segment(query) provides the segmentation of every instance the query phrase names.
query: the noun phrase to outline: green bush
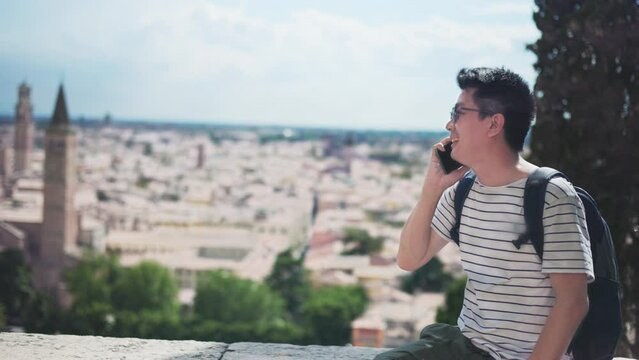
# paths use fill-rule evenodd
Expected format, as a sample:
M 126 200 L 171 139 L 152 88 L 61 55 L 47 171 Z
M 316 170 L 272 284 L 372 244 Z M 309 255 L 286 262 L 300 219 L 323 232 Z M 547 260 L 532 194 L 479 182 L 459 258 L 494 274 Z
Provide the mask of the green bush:
M 137 265 L 130 268 L 125 268 L 122 274 L 113 285 L 112 291 L 111 302 L 116 310 L 125 311 L 143 311 L 147 310 L 165 312 L 170 314 L 175 313 L 179 310 L 179 305 L 177 296 L 179 289 L 176 280 L 170 270 L 155 262 L 145 261 Z
M 383 238 L 379 237 L 372 237 L 365 229 L 351 228 L 344 228 L 344 234 L 343 241 L 348 249 L 341 254 L 345 255 L 367 255 L 379 252 L 383 247 Z
M 254 342 L 300 344 L 306 344 L 310 343 L 310 337 L 308 333 L 304 328 L 293 323 L 284 321 L 258 324 L 243 322 L 225 323 L 209 320 L 194 320 L 184 327 L 185 330 L 184 337 L 190 339 L 201 341 L 210 341 L 230 343 L 247 341 Z
M 157 339 L 164 339 L 175 340 L 182 339 L 184 331 L 179 317 L 177 313 L 170 313 L 154 310 L 143 310 L 141 311 L 118 311 L 115 315 L 111 335 L 119 337 L 131 337 Z
M 5 309 L 3 305 L 1 303 L 0 306 L 0 330 L 6 326 L 6 320 Z
M 403 277 L 402 282 L 402 290 L 406 292 L 413 293 L 417 290 L 428 292 L 441 292 L 448 288 L 453 280 L 452 275 L 444 271 L 443 264 L 438 257 L 435 257 L 426 264 L 414 272 L 407 276 Z
M 47 295 L 36 293 L 36 295 L 30 299 L 24 310 L 22 318 L 24 328 L 26 332 L 34 332 L 39 333 L 52 334 L 60 330 L 63 324 L 64 314 L 57 305 L 54 299 Z
M 319 289 L 313 293 L 307 302 L 303 305 L 302 312 L 305 319 L 312 332 L 312 339 L 313 343 L 323 345 L 344 345 L 350 342 L 351 338 L 351 322 L 364 312 L 368 304 L 368 299 L 365 290 L 360 286 L 348 286 L 344 287 L 334 286 L 330 286 Z
M 28 303 L 31 301 L 35 294 L 31 284 L 31 272 L 25 261 L 23 254 L 20 250 L 12 249 L 8 249 L 0 252 L 0 303 L 3 307 L 5 312 L 5 321 L 11 322 L 16 321 L 20 318 Z
M 302 304 L 306 301 L 310 294 L 310 286 L 308 278 L 308 271 L 304 268 L 303 259 L 300 257 L 295 257 L 291 248 L 278 255 L 274 266 L 269 276 L 265 279 L 265 283 L 274 291 L 278 293 L 284 300 L 286 304 L 286 310 L 294 319 L 298 319 L 301 311 Z
M 463 277 L 453 281 L 445 292 L 445 302 L 444 306 L 438 308 L 436 314 L 436 322 L 441 323 L 445 323 L 453 325 L 456 325 L 460 313 L 462 308 L 467 278 Z

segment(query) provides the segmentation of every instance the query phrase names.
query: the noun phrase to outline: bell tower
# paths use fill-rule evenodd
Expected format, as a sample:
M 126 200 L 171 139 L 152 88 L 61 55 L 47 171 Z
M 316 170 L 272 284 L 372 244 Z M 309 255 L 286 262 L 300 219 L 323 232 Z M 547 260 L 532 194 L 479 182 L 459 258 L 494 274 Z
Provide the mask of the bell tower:
M 61 274 L 67 262 L 67 254 L 75 251 L 78 229 L 78 223 L 74 204 L 77 179 L 76 170 L 76 137 L 70 123 L 67 111 L 63 87 L 60 84 L 53 116 L 45 134 L 44 199 L 42 232 L 39 253 L 38 270 L 36 276 L 36 286 L 40 289 L 59 296 L 59 291 L 61 287 Z
M 34 135 L 33 108 L 31 102 L 30 95 L 31 89 L 26 83 L 22 83 L 19 87 L 18 96 L 18 101 L 16 105 L 15 112 L 14 150 L 15 156 L 14 165 L 14 169 L 18 174 L 28 169 L 34 140 Z

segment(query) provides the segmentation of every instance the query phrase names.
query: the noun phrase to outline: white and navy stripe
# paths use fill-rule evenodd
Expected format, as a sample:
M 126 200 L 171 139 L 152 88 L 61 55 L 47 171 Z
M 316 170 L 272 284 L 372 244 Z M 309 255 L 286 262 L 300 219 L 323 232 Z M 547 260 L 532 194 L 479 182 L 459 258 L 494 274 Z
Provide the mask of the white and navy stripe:
M 524 178 L 505 186 L 489 187 L 475 181 L 464 204 L 460 226 L 460 248 L 462 264 L 469 278 L 465 293 L 464 303 L 458 324 L 464 335 L 480 348 L 488 352 L 496 359 L 527 359 L 532 352 L 555 300 L 548 273 L 584 273 L 591 282 L 594 278 L 592 260 L 583 206 L 572 185 L 563 178 L 552 179 L 547 188 L 543 218 L 544 232 L 544 259 L 542 264 L 531 243 L 525 244 L 518 250 L 512 243 L 525 229 L 523 210 Z M 454 198 L 457 183 L 445 191 L 438 204 L 431 226 L 441 236 L 451 242 L 450 231 L 455 221 Z

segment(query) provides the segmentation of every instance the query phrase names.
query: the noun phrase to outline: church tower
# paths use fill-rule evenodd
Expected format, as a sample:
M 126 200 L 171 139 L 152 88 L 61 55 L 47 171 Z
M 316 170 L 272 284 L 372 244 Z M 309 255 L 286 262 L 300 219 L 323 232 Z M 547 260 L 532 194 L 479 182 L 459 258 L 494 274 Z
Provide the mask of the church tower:
M 14 170 L 19 174 L 24 171 L 29 169 L 29 163 L 34 141 L 34 125 L 32 113 L 33 111 L 30 96 L 31 89 L 26 83 L 22 83 L 19 87 L 18 96 L 18 101 L 16 105 L 15 112 L 14 150 L 15 155 L 14 166 Z
M 77 178 L 76 173 L 76 137 L 69 121 L 62 84 L 60 86 L 53 116 L 45 134 L 44 201 L 41 239 L 36 279 L 36 287 L 59 297 L 61 286 L 61 273 L 68 263 L 67 254 L 74 253 L 76 249 L 78 223 L 74 204 Z

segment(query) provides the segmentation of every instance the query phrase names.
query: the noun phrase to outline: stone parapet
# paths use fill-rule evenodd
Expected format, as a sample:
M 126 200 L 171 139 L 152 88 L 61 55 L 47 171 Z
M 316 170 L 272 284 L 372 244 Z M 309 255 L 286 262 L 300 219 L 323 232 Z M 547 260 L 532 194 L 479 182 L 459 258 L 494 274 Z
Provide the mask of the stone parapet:
M 215 342 L 154 340 L 148 339 L 124 338 L 113 338 L 90 336 L 60 335 L 27 334 L 23 333 L 0 333 L 0 359 L 22 360 L 43 359 L 53 360 L 62 359 L 123 360 L 150 360 L 154 359 L 173 360 L 205 359 L 220 360 L 269 360 L 273 359 L 302 360 L 369 360 L 386 349 L 346 346 L 321 346 L 317 345 L 303 346 L 284 344 L 255 343 L 245 342 L 230 344 Z M 633 360 L 626 358 L 616 358 L 613 360 Z
M 31 334 L 17 333 L 0 333 L 0 359 L 24 360 L 41 359 L 84 359 L 99 360 L 103 359 L 132 360 L 153 359 L 176 360 L 199 359 L 230 360 L 257 360 L 280 359 L 313 360 L 333 360 L 337 359 L 360 360 L 369 360 L 384 349 L 360 347 L 318 346 L 319 345 L 301 346 L 282 344 L 251 343 L 247 342 L 229 344 L 213 342 L 154 340 L 130 338 L 112 338 L 88 336 Z

